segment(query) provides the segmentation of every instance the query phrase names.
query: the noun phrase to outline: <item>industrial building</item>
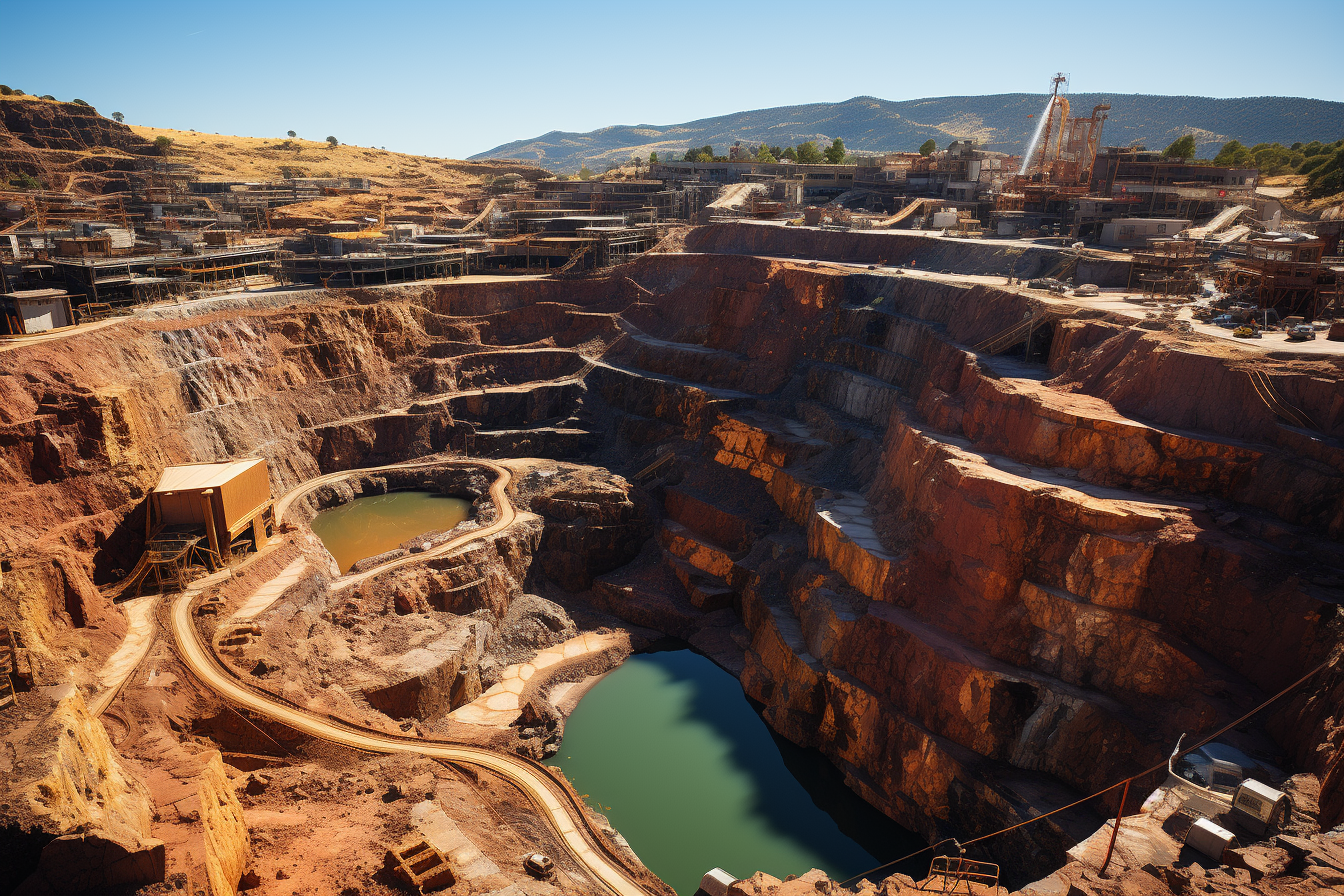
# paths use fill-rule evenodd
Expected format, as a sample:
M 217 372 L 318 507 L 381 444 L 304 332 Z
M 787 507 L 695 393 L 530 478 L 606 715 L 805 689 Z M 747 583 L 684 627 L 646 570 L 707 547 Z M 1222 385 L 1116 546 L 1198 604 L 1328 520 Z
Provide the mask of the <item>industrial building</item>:
M 196 568 L 213 571 L 227 565 L 234 556 L 261 549 L 274 532 L 275 520 L 266 459 L 255 457 L 223 462 L 194 463 L 166 467 L 148 498 L 145 517 L 145 549 L 135 569 L 122 582 L 115 593 L 117 598 L 137 596 L 151 580 L 158 589 L 185 587 Z
M 149 526 L 200 528 L 216 554 L 226 553 L 236 541 L 251 537 L 253 548 L 264 544 L 267 537 L 266 530 L 274 524 L 267 463 L 260 457 L 219 463 L 197 463 L 166 467 L 151 494 Z
M 0 335 L 30 335 L 70 326 L 75 322 L 69 294 L 64 289 L 52 288 L 34 288 L 0 294 Z

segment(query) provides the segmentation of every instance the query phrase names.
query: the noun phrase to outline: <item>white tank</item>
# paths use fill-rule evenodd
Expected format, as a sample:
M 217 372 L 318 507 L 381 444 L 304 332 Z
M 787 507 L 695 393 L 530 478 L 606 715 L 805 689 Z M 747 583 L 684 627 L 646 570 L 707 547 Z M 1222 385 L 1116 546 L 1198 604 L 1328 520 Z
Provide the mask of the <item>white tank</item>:
M 703 876 L 700 885 L 700 889 L 710 896 L 726 896 L 729 887 L 737 881 L 735 877 L 721 868 L 715 867 Z
M 1217 861 L 1221 864 L 1223 853 L 1227 848 L 1235 848 L 1238 844 L 1234 834 L 1206 818 L 1201 818 L 1194 823 L 1186 835 L 1185 845 Z

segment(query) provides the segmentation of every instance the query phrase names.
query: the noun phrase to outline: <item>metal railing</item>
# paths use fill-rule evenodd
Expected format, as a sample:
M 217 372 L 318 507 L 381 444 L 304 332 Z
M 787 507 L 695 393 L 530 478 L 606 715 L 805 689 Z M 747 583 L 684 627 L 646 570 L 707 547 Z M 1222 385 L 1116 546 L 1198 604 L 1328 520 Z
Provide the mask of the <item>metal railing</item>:
M 997 864 L 972 860 L 959 856 L 939 856 L 932 859 L 928 876 L 919 886 L 920 890 L 952 894 L 962 888 L 964 892 L 973 896 L 986 890 L 992 893 L 998 889 L 1000 869 Z

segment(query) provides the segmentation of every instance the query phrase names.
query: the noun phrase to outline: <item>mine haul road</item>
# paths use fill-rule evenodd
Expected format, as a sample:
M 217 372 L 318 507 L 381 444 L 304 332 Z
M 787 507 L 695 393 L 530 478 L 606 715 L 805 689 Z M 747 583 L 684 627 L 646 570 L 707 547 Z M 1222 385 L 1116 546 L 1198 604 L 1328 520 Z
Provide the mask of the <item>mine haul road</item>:
M 192 618 L 193 593 L 180 595 L 172 607 L 171 626 L 178 653 L 192 673 L 211 690 L 234 706 L 247 709 L 312 737 L 371 753 L 412 753 L 430 758 L 481 766 L 511 781 L 529 796 L 577 862 L 617 896 L 650 896 L 648 892 L 611 856 L 591 829 L 577 800 L 540 765 L 512 755 L 478 747 L 392 735 L 363 728 L 291 704 L 244 683 L 228 670 L 202 641 Z M 487 461 L 486 460 L 417 462 L 343 472 L 315 478 L 291 491 L 277 505 L 277 523 L 293 500 L 320 484 L 361 472 L 456 463 L 491 469 L 498 475 L 489 492 L 498 510 L 498 519 L 489 526 L 465 534 L 415 558 L 419 560 L 443 554 L 508 528 L 518 516 L 506 492 L 512 474 L 506 467 Z

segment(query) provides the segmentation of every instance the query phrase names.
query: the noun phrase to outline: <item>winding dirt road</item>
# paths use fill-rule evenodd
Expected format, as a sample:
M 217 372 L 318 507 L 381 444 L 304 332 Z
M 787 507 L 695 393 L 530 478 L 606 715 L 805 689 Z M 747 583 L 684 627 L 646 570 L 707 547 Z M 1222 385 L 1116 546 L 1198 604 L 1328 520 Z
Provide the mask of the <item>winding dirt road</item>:
M 356 749 L 377 753 L 405 752 L 483 767 L 512 781 L 527 794 L 578 863 L 617 896 L 649 896 L 649 892 L 612 856 L 591 829 L 577 800 L 539 764 L 515 756 L 477 747 L 397 736 L 362 728 L 323 714 L 314 713 L 244 683 L 228 670 L 202 641 L 192 619 L 193 594 L 185 593 L 173 603 L 170 624 L 179 654 L 192 673 L 219 696 L 234 705 L 269 718 L 305 734 Z M 347 471 L 315 478 L 286 494 L 276 505 L 277 522 L 293 501 L 320 485 L 359 473 L 457 463 L 494 470 L 497 476 L 489 491 L 499 513 L 492 525 L 458 536 L 431 551 L 369 571 L 380 572 L 450 552 L 472 541 L 486 538 L 511 526 L 518 516 L 505 491 L 513 476 L 507 467 L 484 460 L 454 461 L 437 460 Z

